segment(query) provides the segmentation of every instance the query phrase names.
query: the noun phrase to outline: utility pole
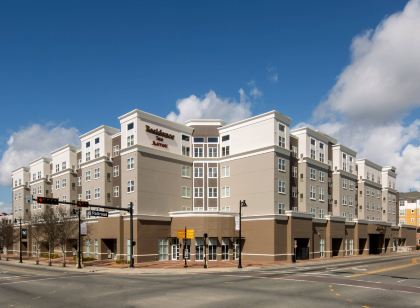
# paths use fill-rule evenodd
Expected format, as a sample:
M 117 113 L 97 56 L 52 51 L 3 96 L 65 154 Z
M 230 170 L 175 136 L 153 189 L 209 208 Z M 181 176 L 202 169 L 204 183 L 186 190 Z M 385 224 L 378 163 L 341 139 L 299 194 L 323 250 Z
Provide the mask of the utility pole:
M 246 207 L 247 205 L 245 200 L 240 200 L 239 203 L 239 259 L 238 268 L 242 268 L 242 238 L 241 229 L 242 229 L 241 225 L 242 211 L 242 207 Z

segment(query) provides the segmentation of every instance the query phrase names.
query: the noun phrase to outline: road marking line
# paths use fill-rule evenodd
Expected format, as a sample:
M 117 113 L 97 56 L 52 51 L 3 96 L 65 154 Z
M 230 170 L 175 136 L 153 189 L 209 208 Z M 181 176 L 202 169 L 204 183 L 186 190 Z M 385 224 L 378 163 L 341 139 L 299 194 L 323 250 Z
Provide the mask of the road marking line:
M 417 265 L 416 258 L 413 258 L 409 264 L 399 265 L 400 266 L 389 267 L 381 269 L 369 271 L 368 271 L 364 273 L 354 274 L 350 277 L 354 277 L 353 278 L 362 276 L 369 275 L 386 272 L 400 269 L 410 267 L 416 265 Z
M 27 280 L 17 281 L 10 282 L 0 283 L 0 285 L 5 285 L 23 283 L 36 281 L 51 280 L 64 278 L 77 277 L 82 277 L 86 275 L 67 275 L 65 276 L 57 276 L 44 278 L 32 279 Z M 94 275 L 96 274 L 92 274 L 90 275 Z M 98 273 L 97 275 L 99 275 Z

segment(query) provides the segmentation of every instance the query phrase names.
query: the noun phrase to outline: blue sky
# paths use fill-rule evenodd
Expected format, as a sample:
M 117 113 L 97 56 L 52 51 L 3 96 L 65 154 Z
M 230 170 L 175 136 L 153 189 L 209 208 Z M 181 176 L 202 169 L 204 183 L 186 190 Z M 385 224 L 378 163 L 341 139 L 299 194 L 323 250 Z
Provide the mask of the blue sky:
M 292 117 L 294 123 L 308 121 L 317 105 L 325 99 L 340 73 L 351 62 L 350 47 L 353 38 L 364 31 L 375 28 L 384 18 L 403 9 L 408 1 L 388 0 L 366 1 L 113 1 L 1 1 L 0 6 L 0 103 L 3 109 L 0 115 L 0 154 L 8 148 L 6 142 L 12 133 L 36 123 L 77 127 L 81 133 L 103 123 L 118 126 L 117 117 L 135 107 L 164 117 L 176 108 L 176 101 L 194 94 L 201 97 L 212 89 L 221 97 L 239 100 L 238 89 L 251 90 L 250 80 L 263 94 L 252 99 L 251 110 L 253 114 L 276 109 Z M 10 203 L 10 190 L 3 186 L 0 190 L 0 199 Z M 417 109 L 403 120 L 409 122 L 420 116 Z M 274 73 L 279 77 L 272 81 Z

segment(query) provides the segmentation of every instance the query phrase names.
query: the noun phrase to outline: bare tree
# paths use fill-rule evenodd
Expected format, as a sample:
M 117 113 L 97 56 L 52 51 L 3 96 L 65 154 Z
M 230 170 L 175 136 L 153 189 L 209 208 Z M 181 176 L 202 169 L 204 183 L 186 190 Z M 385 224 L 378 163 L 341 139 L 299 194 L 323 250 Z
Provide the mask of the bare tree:
M 50 266 L 52 265 L 51 256 L 51 252 L 53 252 L 55 247 L 56 247 L 58 239 L 58 219 L 56 214 L 54 210 L 51 206 L 47 206 L 44 211 L 42 215 L 43 224 L 41 225 L 42 227 L 42 232 L 44 233 L 45 239 L 47 243 L 48 249 L 48 265 Z
M 41 214 L 33 214 L 29 223 L 29 230 L 30 238 L 32 239 L 33 247 L 35 246 L 36 262 L 37 265 L 39 265 L 40 247 L 44 237 L 44 232 L 43 228 L 42 223 L 43 218 Z
M 7 261 L 9 260 L 8 249 L 13 245 L 14 235 L 14 231 L 13 224 L 5 220 L 4 219 L 1 223 L 0 230 L 0 234 L 1 246 L 5 248 L 6 260 Z
M 77 227 L 76 220 L 70 216 L 69 211 L 62 207 L 58 207 L 56 212 L 58 221 L 57 229 L 58 235 L 58 241 L 62 251 L 63 255 L 63 267 L 66 267 L 66 262 L 67 244 L 69 240 L 75 236 Z

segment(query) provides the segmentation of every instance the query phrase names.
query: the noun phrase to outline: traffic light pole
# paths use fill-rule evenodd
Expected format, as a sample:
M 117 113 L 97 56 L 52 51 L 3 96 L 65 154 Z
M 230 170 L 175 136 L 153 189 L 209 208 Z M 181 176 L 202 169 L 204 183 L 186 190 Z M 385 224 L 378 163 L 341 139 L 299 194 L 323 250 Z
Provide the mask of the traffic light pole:
M 20 260 L 19 258 L 19 263 L 23 263 L 22 258 L 22 220 L 23 219 L 19 218 L 19 256 Z
M 130 268 L 134 268 L 134 242 L 133 237 L 134 239 L 133 232 L 133 204 L 131 201 L 129 204 L 130 222 Z

